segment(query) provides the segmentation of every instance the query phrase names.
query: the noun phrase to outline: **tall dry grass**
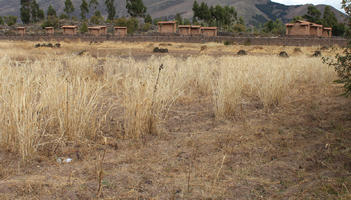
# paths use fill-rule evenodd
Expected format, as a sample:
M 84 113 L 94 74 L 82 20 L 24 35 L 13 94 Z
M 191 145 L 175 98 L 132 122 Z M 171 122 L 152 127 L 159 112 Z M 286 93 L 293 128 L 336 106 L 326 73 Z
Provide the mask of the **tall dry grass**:
M 217 119 L 229 118 L 239 112 L 240 105 L 251 99 L 258 99 L 266 108 L 279 105 L 294 87 L 301 83 L 306 84 L 314 84 L 320 87 L 334 79 L 335 75 L 332 69 L 323 64 L 319 58 L 295 57 L 284 59 L 273 56 L 222 57 L 216 58 L 209 56 L 190 57 L 185 59 L 168 56 L 162 57 L 151 57 L 147 60 L 139 61 L 132 58 L 124 58 L 108 57 L 100 60 L 87 56 L 45 54 L 35 59 L 25 59 L 30 57 L 30 53 L 21 55 L 22 59 L 18 62 L 18 55 L 14 56 L 1 51 L 0 68 L 0 142 L 3 147 L 21 155 L 23 159 L 27 159 L 39 151 L 59 152 L 61 148 L 68 144 L 84 144 L 96 141 L 104 132 L 104 127 L 109 126 L 108 116 L 115 110 L 121 119 L 120 124 L 123 128 L 120 132 L 109 134 L 117 137 L 141 139 L 150 134 L 158 134 L 159 127 L 167 116 L 168 111 L 179 97 L 186 96 L 192 97 L 196 95 L 213 97 L 213 111 Z M 160 70 L 161 63 L 165 67 Z

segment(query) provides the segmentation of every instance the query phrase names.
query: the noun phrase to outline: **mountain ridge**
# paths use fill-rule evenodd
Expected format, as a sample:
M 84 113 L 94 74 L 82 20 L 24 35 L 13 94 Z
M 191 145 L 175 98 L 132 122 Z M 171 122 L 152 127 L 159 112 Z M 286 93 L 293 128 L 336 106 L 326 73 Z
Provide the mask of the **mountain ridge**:
M 290 6 L 270 1 L 271 0 L 198 0 L 199 3 L 206 2 L 210 7 L 218 4 L 223 6 L 227 5 L 235 7 L 239 16 L 242 16 L 247 24 L 256 26 L 270 20 L 280 19 L 284 22 L 287 22 L 295 16 L 303 16 L 307 11 L 307 7 L 312 4 L 298 5 L 294 5 Z M 192 7 L 194 0 L 144 0 L 144 3 L 153 18 L 164 18 L 168 17 L 171 18 L 179 13 L 185 18 L 191 18 L 193 14 L 192 11 Z M 0 0 L 0 16 L 12 15 L 19 16 L 20 2 L 19 0 L 10 1 L 6 0 Z M 41 8 L 45 10 L 45 13 L 51 3 L 58 14 L 62 13 L 64 8 L 64 0 L 56 1 L 58 0 L 37 0 Z M 115 2 L 118 17 L 126 16 L 128 15 L 125 8 L 126 2 L 124 0 Z M 331 6 L 339 22 L 343 22 L 346 18 L 344 14 Z M 74 16 L 79 16 L 80 9 L 79 8 L 81 0 L 72 0 L 75 7 Z M 100 4 L 98 8 L 105 17 L 107 15 L 103 0 L 99 0 Z M 326 5 L 315 5 L 322 13 Z

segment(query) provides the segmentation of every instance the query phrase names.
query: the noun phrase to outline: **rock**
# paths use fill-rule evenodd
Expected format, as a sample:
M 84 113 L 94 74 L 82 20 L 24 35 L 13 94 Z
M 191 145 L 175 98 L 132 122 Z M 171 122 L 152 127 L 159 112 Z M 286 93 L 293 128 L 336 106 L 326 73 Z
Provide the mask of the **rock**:
M 153 50 L 154 53 L 158 53 L 159 52 L 159 48 L 157 47 L 156 46 Z
M 326 50 L 330 49 L 326 46 L 324 46 L 319 49 L 321 50 Z
M 279 56 L 284 58 L 288 58 L 290 56 L 286 53 L 288 52 L 283 51 L 279 53 Z
M 38 48 L 42 46 L 38 43 L 38 44 L 35 45 L 35 48 Z
M 239 50 L 237 53 L 237 55 L 247 55 L 247 52 L 244 50 Z
M 302 50 L 299 48 L 294 48 L 294 53 L 302 53 Z
M 315 51 L 313 55 L 311 56 L 315 57 L 319 57 L 322 56 L 321 51 Z
M 168 49 L 167 48 L 163 48 L 155 47 L 153 50 L 154 53 L 168 53 Z

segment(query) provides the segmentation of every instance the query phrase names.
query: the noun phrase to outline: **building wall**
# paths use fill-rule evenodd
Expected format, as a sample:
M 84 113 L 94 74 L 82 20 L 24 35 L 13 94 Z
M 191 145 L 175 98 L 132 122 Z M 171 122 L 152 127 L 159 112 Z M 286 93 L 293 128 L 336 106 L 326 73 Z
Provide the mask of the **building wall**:
M 25 29 L 18 29 L 17 31 L 17 35 L 18 34 L 22 36 L 25 35 Z
M 332 36 L 331 31 L 325 30 L 323 30 L 322 35 L 324 37 L 331 37 Z
M 301 26 L 300 24 L 296 24 L 292 26 L 288 26 L 287 29 L 287 35 L 310 35 L 310 26 L 306 25 L 308 26 Z
M 127 29 L 115 29 L 114 35 L 116 36 L 123 37 L 127 35 Z
M 217 36 L 217 30 L 215 29 L 203 29 L 202 31 L 202 35 L 209 37 L 212 37 Z
M 191 28 L 191 35 L 200 35 L 201 33 L 201 29 L 199 28 Z
M 64 28 L 64 29 L 63 33 L 67 35 L 75 35 L 76 33 L 76 29 L 70 28 Z
M 190 28 L 186 28 L 182 27 L 184 28 L 179 28 L 179 34 L 182 35 L 190 35 Z
M 176 33 L 176 24 L 159 24 L 159 32 L 162 33 Z
M 322 35 L 322 28 L 320 27 L 311 26 L 310 29 L 310 35 L 312 36 L 316 36 L 321 37 Z
M 89 34 L 96 36 L 99 36 L 100 34 L 100 29 L 89 29 Z
M 101 27 L 101 32 L 99 33 L 104 35 L 107 34 L 107 27 Z
M 50 35 L 53 35 L 54 33 L 54 29 L 46 29 L 46 33 Z

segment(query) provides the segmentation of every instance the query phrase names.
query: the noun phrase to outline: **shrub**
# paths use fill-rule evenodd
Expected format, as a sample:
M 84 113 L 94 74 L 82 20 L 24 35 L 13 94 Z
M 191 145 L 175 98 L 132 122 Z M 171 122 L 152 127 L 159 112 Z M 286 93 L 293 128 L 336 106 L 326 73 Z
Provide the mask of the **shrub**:
M 84 33 L 88 32 L 88 27 L 86 23 L 85 22 L 81 25 L 80 29 L 80 33 Z
M 57 28 L 59 27 L 59 19 L 57 17 L 53 16 L 48 16 L 47 20 L 43 22 L 42 26 L 41 24 L 42 28 L 48 27 L 52 27 Z
M 122 17 L 124 18 L 119 18 L 113 21 L 114 25 L 119 26 L 127 27 L 128 30 L 128 34 L 133 34 L 134 32 L 138 30 L 138 20 L 135 18 L 129 18 L 129 19 Z
M 5 16 L 4 19 L 5 23 L 9 26 L 12 26 L 16 24 L 17 22 L 17 16 Z
M 145 32 L 149 31 L 151 29 L 152 25 L 153 24 L 147 23 L 146 22 L 143 26 L 142 30 Z
M 335 82 L 337 83 L 344 84 L 344 88 L 345 92 L 342 94 L 348 97 L 351 95 L 351 41 L 348 46 L 344 51 L 344 54 L 337 54 L 335 58 L 337 60 L 332 60 L 328 58 L 323 57 L 323 62 L 329 64 L 329 65 L 334 67 L 336 72 L 337 72 L 339 78 Z
M 63 13 L 64 14 L 62 14 L 58 17 L 61 19 L 69 19 L 69 16 Z

